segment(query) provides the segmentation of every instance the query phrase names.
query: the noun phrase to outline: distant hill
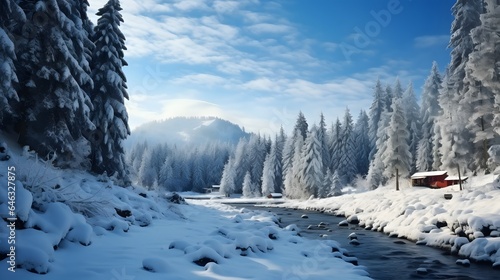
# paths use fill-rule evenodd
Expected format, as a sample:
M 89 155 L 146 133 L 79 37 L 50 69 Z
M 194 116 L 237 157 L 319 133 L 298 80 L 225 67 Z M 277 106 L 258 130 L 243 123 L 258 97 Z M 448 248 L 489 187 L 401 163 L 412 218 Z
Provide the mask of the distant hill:
M 144 124 L 134 129 L 126 141 L 124 146 L 127 148 L 146 140 L 151 144 L 161 143 L 165 143 L 181 145 L 187 144 L 196 145 L 213 142 L 237 143 L 241 137 L 245 137 L 250 135 L 237 125 L 226 120 L 214 117 L 177 117 L 160 121 L 156 121 Z

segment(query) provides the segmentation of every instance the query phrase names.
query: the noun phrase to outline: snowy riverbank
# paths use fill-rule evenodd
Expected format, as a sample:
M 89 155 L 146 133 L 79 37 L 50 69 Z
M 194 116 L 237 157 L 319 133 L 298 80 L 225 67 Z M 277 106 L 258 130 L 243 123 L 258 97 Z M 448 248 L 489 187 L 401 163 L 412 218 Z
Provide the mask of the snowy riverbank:
M 459 191 L 458 186 L 439 189 L 403 186 L 400 191 L 396 191 L 393 184 L 367 192 L 323 199 L 312 199 L 304 201 L 289 200 L 279 207 L 286 207 L 330 212 L 346 216 L 348 221 L 354 222 L 359 221 L 360 225 L 373 230 L 382 231 L 392 236 L 403 237 L 417 242 L 417 244 L 449 248 L 451 252 L 474 261 L 483 261 L 492 262 L 494 267 L 500 267 L 500 182 L 494 182 L 495 176 L 490 175 L 470 178 L 463 191 Z M 453 198 L 449 200 L 444 198 L 444 194 L 452 194 Z

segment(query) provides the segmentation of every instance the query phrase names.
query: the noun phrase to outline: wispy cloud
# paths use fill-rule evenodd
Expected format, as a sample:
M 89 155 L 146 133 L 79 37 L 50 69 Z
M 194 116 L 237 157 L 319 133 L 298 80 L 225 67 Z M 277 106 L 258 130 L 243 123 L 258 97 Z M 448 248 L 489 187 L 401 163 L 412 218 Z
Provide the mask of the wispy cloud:
M 436 46 L 446 46 L 450 40 L 450 36 L 448 35 L 431 35 L 429 36 L 422 36 L 414 38 L 414 46 L 418 48 L 426 48 Z

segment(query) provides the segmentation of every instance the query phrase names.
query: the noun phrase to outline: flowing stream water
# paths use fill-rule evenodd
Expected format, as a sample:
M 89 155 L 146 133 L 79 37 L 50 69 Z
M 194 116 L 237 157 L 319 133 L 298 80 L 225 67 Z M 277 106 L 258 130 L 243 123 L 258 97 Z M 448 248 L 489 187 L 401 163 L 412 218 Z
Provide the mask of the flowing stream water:
M 323 213 L 283 208 L 269 208 L 260 206 L 239 204 L 234 206 L 254 210 L 270 211 L 276 214 L 281 220 L 282 225 L 296 224 L 302 230 L 300 234 L 305 238 L 316 239 L 332 239 L 338 241 L 344 248 L 348 250 L 350 255 L 358 258 L 359 265 L 365 266 L 373 279 L 390 280 L 395 279 L 459 279 L 496 280 L 500 279 L 500 270 L 493 269 L 490 264 L 472 263 L 467 267 L 456 264 L 457 256 L 451 255 L 444 250 L 427 246 L 419 246 L 408 240 L 390 237 L 384 233 L 372 231 L 353 225 L 342 227 L 338 225 L 344 218 Z M 355 232 L 360 245 L 350 244 L 349 234 Z M 326 227 L 317 227 L 321 222 L 326 223 Z M 301 218 L 305 214 L 309 218 Z

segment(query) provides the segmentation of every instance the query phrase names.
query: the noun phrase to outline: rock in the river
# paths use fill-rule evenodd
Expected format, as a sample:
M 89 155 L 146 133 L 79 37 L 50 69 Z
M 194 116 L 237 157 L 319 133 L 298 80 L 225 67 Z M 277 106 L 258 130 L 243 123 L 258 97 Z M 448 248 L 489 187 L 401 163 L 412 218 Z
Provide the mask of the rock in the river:
M 301 218 L 306 219 L 310 218 L 308 216 L 308 215 L 303 214 L 301 217 Z
M 427 274 L 428 274 L 428 270 L 425 268 L 421 267 L 416 270 L 417 274 L 422 274 L 420 275 Z
M 354 233 L 351 233 L 348 237 L 348 239 L 353 240 L 353 239 L 357 239 L 357 237 L 356 233 L 352 232 Z
M 348 226 L 349 224 L 347 220 L 343 220 L 337 225 L 342 226 Z
M 359 222 L 360 222 L 358 217 L 356 216 L 358 215 L 352 215 L 347 218 L 347 222 L 351 224 L 359 224 Z
M 464 267 L 469 267 L 470 265 L 470 261 L 467 259 L 458 259 L 456 262 L 457 265 L 466 266 Z
M 352 239 L 349 243 L 349 244 L 357 246 L 361 244 L 357 239 Z

